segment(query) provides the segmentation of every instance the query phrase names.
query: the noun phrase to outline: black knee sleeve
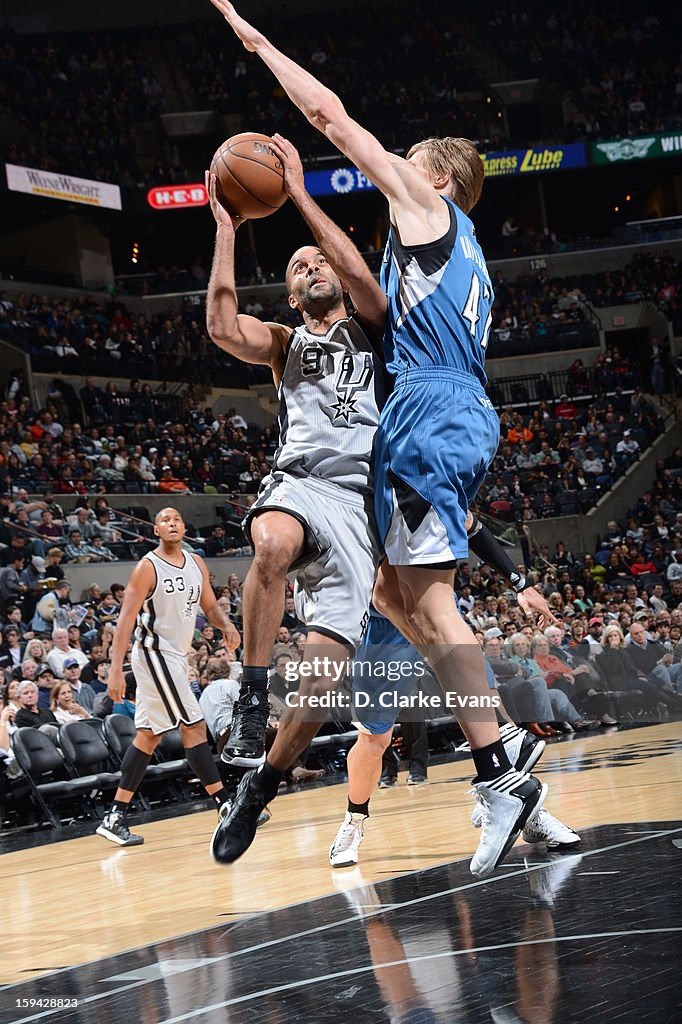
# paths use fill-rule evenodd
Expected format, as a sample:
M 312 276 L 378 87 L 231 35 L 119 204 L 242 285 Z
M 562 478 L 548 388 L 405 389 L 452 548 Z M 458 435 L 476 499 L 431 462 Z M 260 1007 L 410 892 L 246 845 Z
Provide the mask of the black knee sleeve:
M 151 756 L 138 748 L 133 744 L 130 745 L 123 758 L 121 768 L 121 778 L 119 784 L 119 788 L 134 793 L 136 792 L 142 781 L 147 768 L 150 762 Z
M 220 776 L 208 744 L 205 740 L 204 742 L 190 747 L 185 747 L 185 756 L 192 770 L 200 780 L 204 787 L 212 785 L 221 781 Z

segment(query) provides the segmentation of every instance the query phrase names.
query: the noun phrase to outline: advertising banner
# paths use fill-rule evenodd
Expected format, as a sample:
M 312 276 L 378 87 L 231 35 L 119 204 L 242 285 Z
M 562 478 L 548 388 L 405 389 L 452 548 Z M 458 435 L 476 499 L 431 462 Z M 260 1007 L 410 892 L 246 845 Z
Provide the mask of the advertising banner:
M 196 183 L 197 184 L 157 186 L 149 190 L 147 194 L 147 202 L 154 210 L 184 209 L 205 206 L 209 200 L 204 184 Z
M 541 146 L 503 152 L 493 152 L 482 154 L 486 176 L 493 177 L 544 172 L 586 167 L 587 163 L 585 145 L 581 143 L 574 143 L 561 146 Z
M 16 165 L 6 164 L 7 185 L 10 190 L 38 196 L 85 204 L 91 206 L 118 210 L 122 209 L 120 188 L 116 185 L 88 179 Z
M 554 171 L 587 166 L 586 146 L 580 143 L 561 146 L 531 147 L 519 150 L 481 154 L 487 177 L 493 177 Z M 343 195 L 376 190 L 373 184 L 356 166 L 319 171 L 312 171 L 305 174 L 306 188 L 311 195 Z
M 651 159 L 682 154 L 682 133 L 671 132 L 669 133 L 652 133 L 648 135 L 618 140 L 609 140 L 596 142 L 591 144 L 591 163 L 598 165 L 626 162 L 636 160 Z
M 312 196 L 331 195 L 343 195 L 351 193 L 366 192 L 375 190 L 374 184 L 356 167 L 344 167 L 325 170 L 318 170 L 305 173 L 305 181 L 306 189 Z

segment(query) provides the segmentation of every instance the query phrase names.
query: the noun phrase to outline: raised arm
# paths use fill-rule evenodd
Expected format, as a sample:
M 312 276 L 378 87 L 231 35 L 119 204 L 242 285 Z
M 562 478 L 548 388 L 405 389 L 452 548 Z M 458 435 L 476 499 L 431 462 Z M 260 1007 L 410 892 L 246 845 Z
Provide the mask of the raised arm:
M 252 364 L 271 365 L 274 375 L 278 377 L 283 364 L 285 348 L 290 329 L 280 324 L 267 324 L 254 317 L 239 314 L 234 269 L 234 253 L 235 231 L 242 221 L 231 217 L 217 200 L 215 175 L 206 171 L 206 186 L 216 224 L 216 236 L 214 254 L 207 296 L 207 330 L 214 344 L 243 361 Z
M 120 613 L 116 625 L 110 652 L 111 665 L 107 683 L 108 694 L 115 703 L 121 703 L 125 695 L 125 681 L 123 673 L 123 664 L 138 613 L 144 602 L 152 591 L 155 584 L 155 569 L 148 558 L 140 561 L 135 568 L 125 589 L 124 597 Z
M 299 155 L 294 145 L 276 133 L 272 139 L 272 148 L 282 163 L 284 170 L 284 184 L 287 192 L 310 229 L 318 246 L 350 295 L 359 317 L 379 330 L 383 331 L 387 306 L 386 296 L 372 274 L 357 248 L 347 235 L 328 217 L 306 191 L 304 174 Z
M 399 156 L 387 152 L 375 137 L 350 117 L 338 96 L 280 51 L 263 35 L 238 14 L 230 0 L 210 0 L 223 15 L 247 50 L 255 52 L 271 70 L 293 102 L 316 128 L 326 135 L 333 144 L 359 167 L 390 201 L 392 214 L 406 244 L 416 244 L 421 240 L 433 240 L 443 233 L 443 221 L 449 219 L 441 199 L 431 183 L 415 167 Z M 425 233 L 433 238 L 421 239 Z

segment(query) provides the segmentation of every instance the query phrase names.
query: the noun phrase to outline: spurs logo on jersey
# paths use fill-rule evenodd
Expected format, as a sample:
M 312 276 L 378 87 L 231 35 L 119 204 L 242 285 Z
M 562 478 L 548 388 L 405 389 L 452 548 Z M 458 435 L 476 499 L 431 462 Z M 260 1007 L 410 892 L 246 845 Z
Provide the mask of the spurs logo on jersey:
M 317 476 L 357 491 L 371 491 L 371 462 L 373 443 L 383 399 L 383 367 L 358 320 L 352 317 L 337 321 L 325 335 L 315 335 L 303 327 L 297 328 L 290 337 L 286 363 L 279 390 L 280 404 L 280 446 L 272 468 L 297 476 Z
M 349 424 L 351 413 L 356 412 L 356 406 L 357 396 L 368 389 L 373 376 L 373 368 L 372 357 L 368 352 L 363 357 L 347 353 L 343 358 L 340 370 L 336 380 L 336 389 L 340 399 L 332 407 L 335 411 L 335 419 L 341 417 Z M 356 380 L 352 378 L 357 374 Z M 359 373 L 357 367 L 361 367 Z
M 183 615 L 185 619 L 195 620 L 198 610 L 196 606 L 199 602 L 201 594 L 201 587 L 190 586 L 186 603 L 184 608 Z
M 134 639 L 145 648 L 160 651 L 168 651 L 186 655 L 191 648 L 202 585 L 202 574 L 197 563 L 191 554 L 185 554 L 185 564 L 181 567 L 176 567 L 159 556 L 153 551 L 144 556 L 154 566 L 156 577 L 154 590 L 145 601 L 138 616 Z

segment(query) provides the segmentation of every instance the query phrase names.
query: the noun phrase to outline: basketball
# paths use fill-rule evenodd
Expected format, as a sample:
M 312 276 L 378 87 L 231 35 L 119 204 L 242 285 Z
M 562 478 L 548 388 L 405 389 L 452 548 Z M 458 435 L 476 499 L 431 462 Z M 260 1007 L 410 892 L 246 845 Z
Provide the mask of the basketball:
M 254 219 L 267 217 L 281 207 L 287 198 L 284 186 L 283 168 L 279 160 L 270 147 L 270 138 L 264 134 L 245 132 L 233 136 L 224 142 L 215 153 L 211 165 L 211 171 L 217 176 L 217 192 L 220 202 L 228 211 L 249 219 Z

